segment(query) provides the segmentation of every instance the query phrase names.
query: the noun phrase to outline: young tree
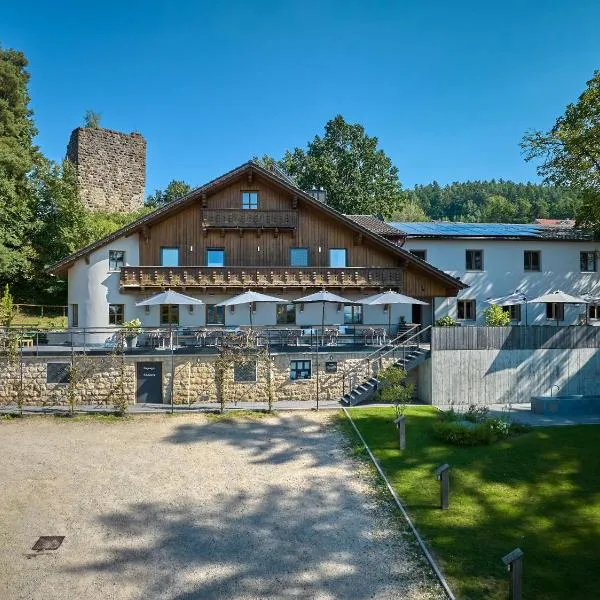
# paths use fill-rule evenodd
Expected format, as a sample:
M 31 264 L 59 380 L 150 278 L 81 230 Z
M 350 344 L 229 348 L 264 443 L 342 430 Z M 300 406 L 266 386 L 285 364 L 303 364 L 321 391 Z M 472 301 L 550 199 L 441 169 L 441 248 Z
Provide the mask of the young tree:
M 185 182 L 176 180 L 172 180 L 167 186 L 164 191 L 160 190 L 155 190 L 154 194 L 148 196 L 145 203 L 149 207 L 155 208 L 173 201 L 183 196 L 192 191 L 193 187 Z
M 395 366 L 389 366 L 378 373 L 377 377 L 379 381 L 379 395 L 382 402 L 393 404 L 395 409 L 396 417 L 397 418 L 404 414 L 406 405 L 412 398 L 414 391 L 414 384 L 406 384 L 407 372 Z
M 300 189 L 307 190 L 323 187 L 327 194 L 327 203 L 346 214 L 380 214 L 387 218 L 402 206 L 401 185 L 398 176 L 398 170 L 392 163 L 390 159 L 378 146 L 378 139 L 367 135 L 362 125 L 348 123 L 339 114 L 325 125 L 324 137 L 316 136 L 308 145 L 306 151 L 299 148 L 286 152 L 280 166 L 295 179 Z
M 87 110 L 84 116 L 84 127 L 86 128 L 99 129 L 100 127 L 101 114 L 91 110 Z
M 14 303 L 12 295 L 9 288 L 8 284 L 6 284 L 3 295 L 0 300 L 0 324 L 4 327 L 10 327 L 11 324 L 14 317 Z
M 541 159 L 542 161 L 536 170 L 546 183 L 573 187 L 583 192 L 583 203 L 579 211 L 578 219 L 581 224 L 600 230 L 599 210 L 600 198 L 600 71 L 596 71 L 576 103 L 568 105 L 564 114 L 557 119 L 553 127 L 548 131 L 529 131 L 524 137 L 521 144 L 526 160 Z

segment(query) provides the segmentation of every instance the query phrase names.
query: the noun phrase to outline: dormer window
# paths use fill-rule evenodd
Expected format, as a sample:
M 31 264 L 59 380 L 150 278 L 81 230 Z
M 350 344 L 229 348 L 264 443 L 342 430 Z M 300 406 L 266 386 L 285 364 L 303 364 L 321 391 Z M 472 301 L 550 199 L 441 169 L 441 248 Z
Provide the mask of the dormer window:
M 256 191 L 242 191 L 242 209 L 250 210 L 254 210 L 258 209 L 258 199 L 259 193 Z

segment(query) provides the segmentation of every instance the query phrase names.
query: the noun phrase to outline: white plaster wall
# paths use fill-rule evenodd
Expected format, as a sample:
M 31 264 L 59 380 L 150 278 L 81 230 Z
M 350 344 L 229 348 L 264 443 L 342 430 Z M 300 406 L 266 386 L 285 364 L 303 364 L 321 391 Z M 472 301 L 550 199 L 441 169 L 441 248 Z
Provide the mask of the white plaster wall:
M 476 309 L 477 321 L 463 321 L 464 325 L 483 324 L 483 312 L 488 306 L 485 299 L 504 296 L 519 290 L 532 299 L 545 293 L 559 289 L 574 296 L 587 293 L 600 295 L 600 273 L 580 273 L 580 251 L 600 251 L 600 244 L 596 242 L 574 242 L 551 240 L 521 241 L 517 240 L 455 239 L 440 240 L 418 239 L 409 239 L 403 247 L 408 250 L 414 249 L 427 250 L 427 262 L 448 273 L 470 286 L 459 293 L 458 298 L 435 299 L 435 319 L 448 315 L 456 317 L 457 299 L 475 299 L 477 303 Z M 546 319 L 546 304 L 527 304 L 528 324 L 545 325 L 556 323 Z M 465 253 L 467 249 L 484 251 L 484 270 L 479 272 L 465 270 Z M 541 258 L 541 272 L 525 272 L 523 266 L 524 250 L 539 250 Z M 576 324 L 579 313 L 586 312 L 583 305 L 565 306 L 565 319 L 560 325 Z M 525 324 L 525 309 L 523 305 L 521 324 Z

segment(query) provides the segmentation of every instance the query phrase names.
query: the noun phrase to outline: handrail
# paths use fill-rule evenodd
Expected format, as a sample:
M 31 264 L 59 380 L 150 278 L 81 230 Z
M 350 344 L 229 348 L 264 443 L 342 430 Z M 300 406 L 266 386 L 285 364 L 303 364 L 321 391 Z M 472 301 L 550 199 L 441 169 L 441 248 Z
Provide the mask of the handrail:
M 341 376 L 328 383 L 328 387 L 332 387 L 340 381 L 344 381 L 346 377 L 349 377 L 358 371 L 364 368 L 365 364 L 368 365 L 375 357 L 375 355 L 380 355 L 376 358 L 381 358 L 392 352 L 396 351 L 400 347 L 405 347 L 408 342 L 416 337 L 421 335 L 432 328 L 431 324 L 421 331 L 419 324 L 415 326 L 399 335 L 384 346 L 376 350 L 365 357 L 348 371 L 341 374 Z M 404 336 L 414 331 L 416 328 L 418 331 L 414 333 L 400 343 L 396 343 Z M 388 344 L 393 346 L 391 348 L 387 348 Z

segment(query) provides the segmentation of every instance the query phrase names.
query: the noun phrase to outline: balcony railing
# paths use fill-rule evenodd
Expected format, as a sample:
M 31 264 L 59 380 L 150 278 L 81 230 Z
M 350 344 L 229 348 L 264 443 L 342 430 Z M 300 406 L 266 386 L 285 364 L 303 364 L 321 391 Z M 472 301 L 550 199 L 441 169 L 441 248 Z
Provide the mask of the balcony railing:
M 388 287 L 403 289 L 403 268 L 376 268 L 364 267 L 340 268 L 318 267 L 301 268 L 287 267 L 199 267 L 195 266 L 179 267 L 148 266 L 146 267 L 125 267 L 121 269 L 120 282 L 123 289 L 157 288 L 219 288 L 276 287 L 280 288 L 327 287 L 349 288 Z
M 215 210 L 211 209 L 204 209 L 202 215 L 203 226 L 209 228 L 261 228 L 272 229 L 276 228 L 285 229 L 295 229 L 297 226 L 297 212 L 292 210 L 264 210 L 222 209 Z

